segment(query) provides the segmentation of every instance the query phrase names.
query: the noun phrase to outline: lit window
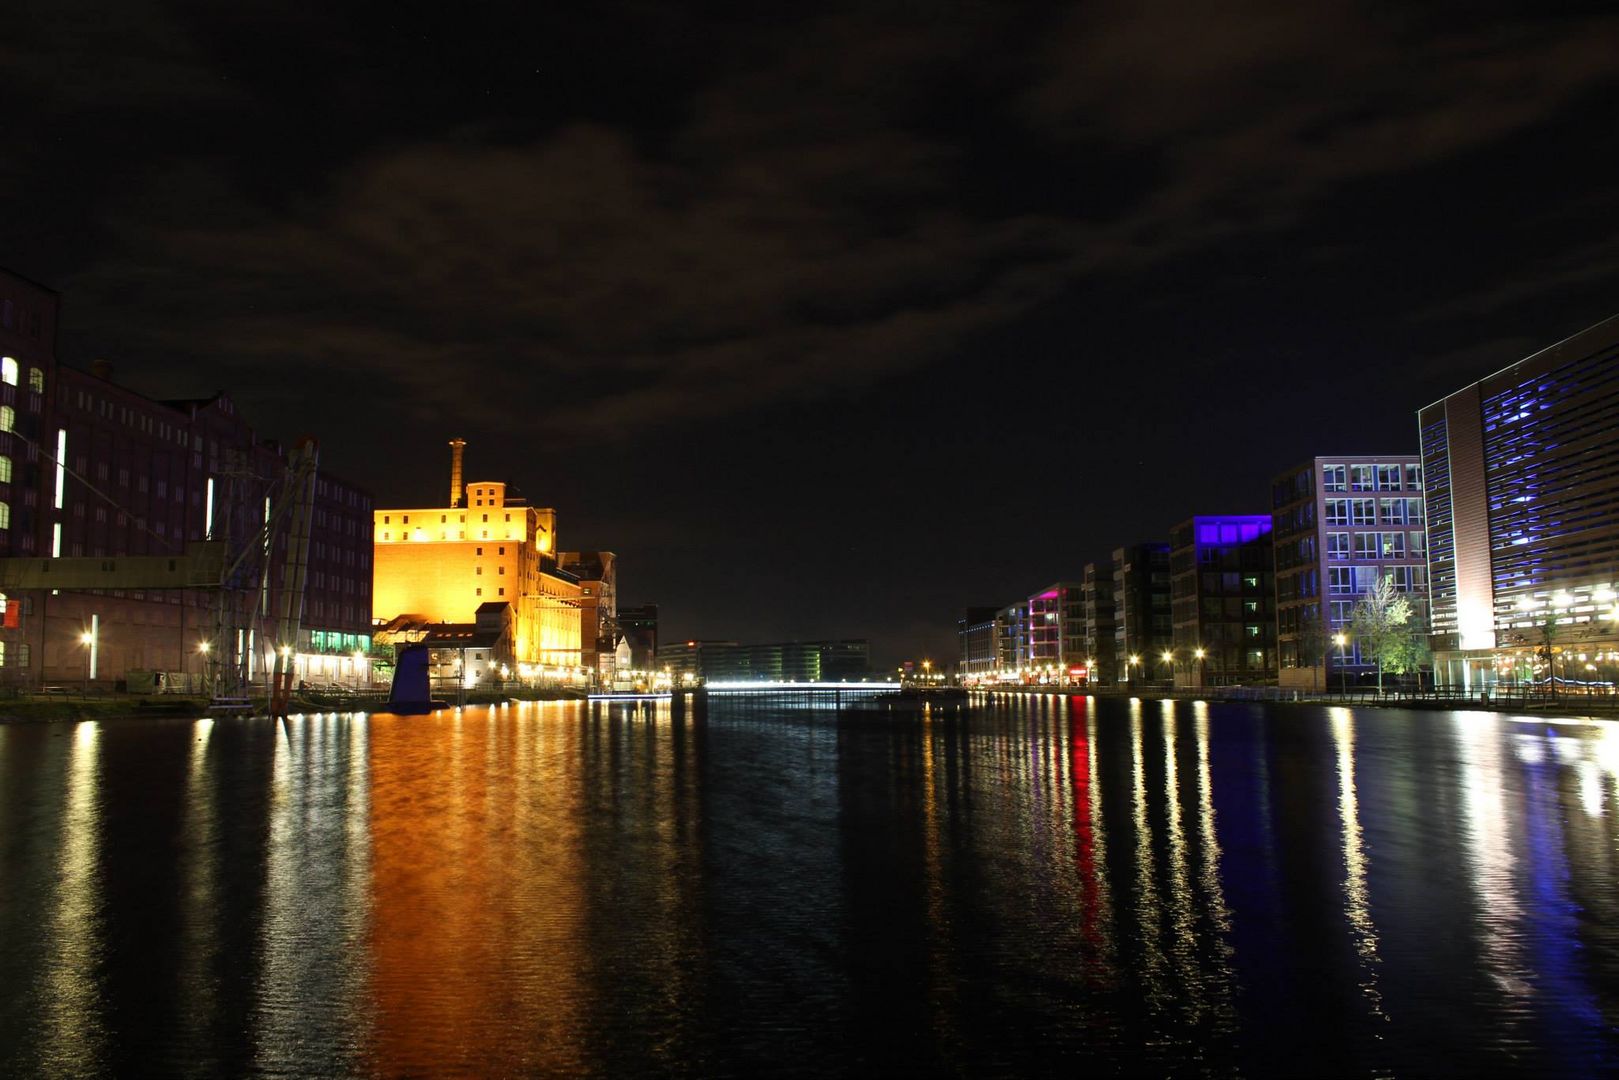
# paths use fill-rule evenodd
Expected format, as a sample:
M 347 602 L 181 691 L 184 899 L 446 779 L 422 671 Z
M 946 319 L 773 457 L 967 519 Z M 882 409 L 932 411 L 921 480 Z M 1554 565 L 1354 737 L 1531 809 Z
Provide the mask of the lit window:
M 10 508 L 8 503 L 0 502 L 0 529 L 9 529 L 10 521 Z
M 44 373 L 42 369 L 37 367 L 31 367 L 29 375 L 29 389 L 35 392 L 44 393 Z
M 1327 537 L 1327 556 L 1329 560 L 1343 560 L 1350 558 L 1349 539 L 1349 534 L 1345 532 L 1328 532 Z
M 17 386 L 19 382 L 19 366 L 16 358 L 8 357 L 0 357 L 0 381 L 6 385 Z
M 1350 490 L 1358 492 L 1372 491 L 1376 489 L 1375 477 L 1376 471 L 1375 466 L 1367 465 L 1352 465 L 1350 469 Z
M 0 431 L 11 432 L 15 431 L 15 410 L 10 406 L 0 406 Z
M 1342 492 L 1347 490 L 1346 475 L 1346 467 L 1342 465 L 1324 465 L 1323 470 L 1323 490 L 1329 492 Z
M 13 466 L 12 459 L 8 456 L 0 455 L 0 482 L 9 483 L 12 481 L 12 474 Z

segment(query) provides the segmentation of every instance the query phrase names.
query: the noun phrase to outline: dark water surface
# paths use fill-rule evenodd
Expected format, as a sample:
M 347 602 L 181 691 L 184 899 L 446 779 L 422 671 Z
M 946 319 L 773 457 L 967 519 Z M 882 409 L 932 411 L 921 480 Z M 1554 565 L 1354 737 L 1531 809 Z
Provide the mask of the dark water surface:
M 1496 715 L 1071 699 L 900 720 L 715 706 L 705 721 L 675 722 L 650 706 L 534 704 L 413 718 L 349 716 L 0 726 L 0 1075 L 604 1075 L 1206 1073 L 1333 1075 L 1596 1075 L 1619 1070 L 1619 725 L 1524 722 Z

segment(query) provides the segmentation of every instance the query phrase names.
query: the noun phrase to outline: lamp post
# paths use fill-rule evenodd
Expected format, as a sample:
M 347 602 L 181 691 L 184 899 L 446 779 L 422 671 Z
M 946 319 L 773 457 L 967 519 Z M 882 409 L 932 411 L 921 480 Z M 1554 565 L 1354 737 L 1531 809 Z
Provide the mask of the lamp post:
M 205 690 L 210 682 L 208 676 L 209 655 L 211 646 L 209 641 L 203 640 L 197 644 L 197 652 L 201 658 L 200 663 L 201 670 L 199 674 Z M 188 691 L 192 688 L 188 687 Z
M 1200 646 L 1193 651 L 1199 665 L 1199 688 L 1206 686 L 1206 650 Z
M 89 690 L 90 684 L 94 682 L 97 676 L 98 658 L 98 615 L 93 614 L 91 628 L 81 633 L 81 643 L 87 647 L 87 678 L 85 688 L 87 695 Z
M 1161 660 L 1169 669 L 1169 684 L 1173 687 L 1174 671 L 1174 655 L 1173 650 L 1165 650 L 1161 654 Z
M 1334 635 L 1333 640 L 1340 650 L 1340 691 L 1342 696 L 1346 691 L 1345 649 L 1347 640 L 1346 634 L 1339 633 Z
M 1132 681 L 1133 677 L 1133 669 L 1141 664 L 1141 657 L 1137 654 L 1131 654 L 1128 658 L 1126 672 L 1126 683 Z

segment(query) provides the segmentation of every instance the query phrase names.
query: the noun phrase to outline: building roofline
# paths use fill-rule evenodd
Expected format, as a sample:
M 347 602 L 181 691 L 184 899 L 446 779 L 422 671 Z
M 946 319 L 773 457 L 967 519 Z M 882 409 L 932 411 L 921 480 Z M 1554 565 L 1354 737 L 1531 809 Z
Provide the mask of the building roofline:
M 1418 415 L 1436 405 L 1440 405 L 1450 397 L 1505 373 L 1516 367 L 1534 360 L 1548 353 L 1561 348 L 1580 338 L 1593 334 L 1610 326 L 1619 327 L 1619 314 L 1615 314 L 1570 335 L 1556 342 L 1508 364 L 1473 381 L 1465 384 L 1416 410 Z M 1619 335 L 1611 335 L 1618 341 Z

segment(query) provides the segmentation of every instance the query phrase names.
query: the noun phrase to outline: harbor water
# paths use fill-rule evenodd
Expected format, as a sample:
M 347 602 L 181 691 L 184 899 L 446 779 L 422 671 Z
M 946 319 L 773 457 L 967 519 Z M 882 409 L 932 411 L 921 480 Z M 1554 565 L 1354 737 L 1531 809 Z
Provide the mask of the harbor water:
M 524 703 L 408 717 L 357 715 L 0 724 L 0 1076 L 385 1076 L 480 1075 L 709 1076 L 1154 1074 L 1591 1076 L 1619 1071 L 1619 726 L 1503 715 L 1069 697 L 947 707 L 901 716 L 715 702 L 703 716 L 671 717 L 667 704 Z

